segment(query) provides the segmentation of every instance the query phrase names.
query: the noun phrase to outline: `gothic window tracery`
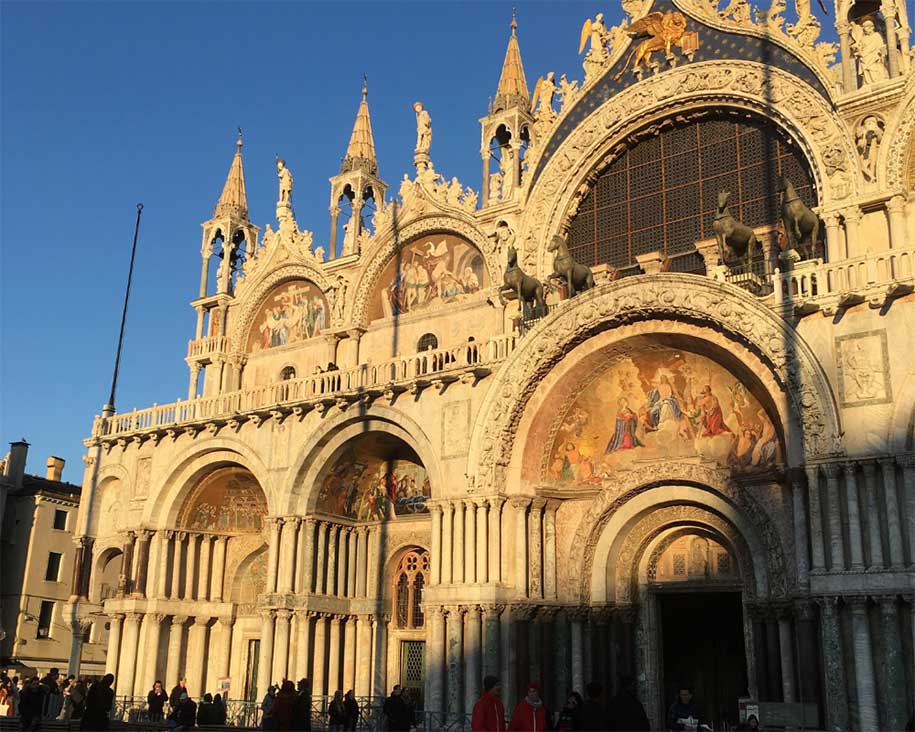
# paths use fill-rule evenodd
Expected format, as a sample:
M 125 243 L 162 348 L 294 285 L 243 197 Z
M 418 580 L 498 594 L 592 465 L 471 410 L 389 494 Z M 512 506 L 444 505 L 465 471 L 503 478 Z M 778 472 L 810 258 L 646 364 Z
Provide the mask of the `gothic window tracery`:
M 418 629 L 424 627 L 424 616 L 421 605 L 424 587 L 428 578 L 429 566 L 429 557 L 426 551 L 419 549 L 406 552 L 403 556 L 394 577 L 394 596 L 395 618 L 397 627 L 403 629 Z

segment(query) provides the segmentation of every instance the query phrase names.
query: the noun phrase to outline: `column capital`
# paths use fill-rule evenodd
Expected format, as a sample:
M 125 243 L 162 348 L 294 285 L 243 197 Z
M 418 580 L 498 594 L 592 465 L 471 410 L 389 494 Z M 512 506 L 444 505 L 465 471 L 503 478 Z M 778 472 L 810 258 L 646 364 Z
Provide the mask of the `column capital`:
M 895 469 L 896 460 L 894 456 L 885 456 L 877 459 L 877 461 L 884 470 L 891 470 Z
M 182 626 L 188 622 L 189 617 L 185 615 L 173 615 L 171 623 L 172 626 Z
M 518 622 L 529 620 L 536 610 L 536 607 L 529 605 L 514 605 L 509 608 L 510 615 L 512 620 Z
M 166 616 L 164 613 L 158 612 L 152 613 L 146 613 L 148 620 L 156 624 L 161 624 Z
M 125 613 L 114 613 L 108 615 L 109 622 L 116 623 L 121 623 L 125 617 Z
M 876 472 L 876 462 L 873 460 L 865 460 L 860 463 L 866 476 L 870 478 L 874 477 Z
M 472 617 L 475 616 L 478 618 L 480 617 L 482 610 L 481 606 L 477 604 L 473 604 L 465 606 L 465 613 Z
M 425 505 L 429 511 L 433 514 L 437 514 L 441 515 L 443 509 L 441 504 L 438 499 L 426 499 Z
M 831 614 L 835 614 L 838 609 L 838 604 L 840 599 L 839 596 L 830 595 L 826 596 L 821 596 L 814 598 L 814 602 L 820 607 L 821 611 Z
M 531 502 L 531 496 L 516 496 L 509 497 L 509 503 L 517 510 L 526 510 Z
M 630 624 L 634 622 L 638 614 L 638 607 L 632 604 L 626 604 L 624 605 L 616 605 L 613 610 L 614 613 L 618 615 L 624 624 Z
M 887 201 L 887 209 L 892 213 L 900 213 L 904 210 L 906 203 L 905 197 L 900 194 L 896 194 Z M 890 14 L 886 17 L 892 17 Z
M 506 499 L 504 496 L 498 495 L 493 495 L 495 496 L 490 496 L 486 499 L 489 503 L 490 508 L 498 510 L 505 503 Z
M 606 625 L 611 621 L 613 613 L 613 608 L 610 606 L 603 606 L 603 607 L 592 608 L 592 618 L 597 625 Z
M 212 619 L 212 616 L 194 616 L 194 626 L 205 626 L 209 624 Z
M 230 615 L 228 616 L 219 616 L 216 621 L 223 627 L 231 627 L 235 624 L 236 620 L 235 616 Z
M 822 465 L 823 470 L 828 480 L 832 480 L 837 479 L 839 475 L 842 467 L 840 463 L 829 462 Z
M 541 509 L 547 504 L 547 500 L 543 497 L 535 496 L 531 501 L 531 509 L 539 511 Z
M 561 608 L 557 606 L 541 606 L 536 609 L 535 620 L 549 622 L 553 621 Z
M 482 609 L 485 620 L 498 619 L 505 607 L 505 605 L 495 604 L 483 604 Z
M 824 222 L 827 227 L 838 226 L 839 222 L 839 216 L 837 212 L 833 211 L 825 212 L 820 215 L 820 216 Z
M 330 615 L 330 619 L 332 626 L 335 622 L 338 626 L 341 622 L 341 616 L 335 614 L 331 614 L 333 615 Z
M 280 608 L 275 611 L 276 619 L 288 623 L 292 615 L 292 610 L 285 608 Z
M 867 612 L 868 595 L 854 595 L 852 596 L 847 596 L 844 598 L 847 604 L 849 604 L 854 614 L 863 614 Z
M 902 468 L 907 469 L 915 468 L 915 455 L 911 454 L 896 455 L 896 460 Z
M 264 622 L 273 621 L 275 614 L 275 610 L 271 609 L 260 609 L 259 613 L 261 617 Z
M 135 611 L 130 611 L 125 613 L 125 622 L 138 623 L 140 622 L 143 616 L 143 613 Z
M 775 615 L 776 619 L 780 621 L 793 619 L 795 614 L 793 605 L 789 602 L 782 603 L 774 603 L 772 607 Z
M 842 210 L 842 215 L 845 219 L 848 222 L 856 224 L 860 222 L 863 216 L 861 209 L 857 206 L 853 206 Z
M 815 603 L 808 599 L 804 599 L 795 601 L 795 609 L 799 620 L 804 621 L 812 621 L 815 617 Z
M 189 536 L 188 532 L 184 531 L 180 531 L 175 534 L 178 541 L 185 541 L 188 537 Z
M 844 462 L 844 469 L 846 478 L 850 477 L 853 478 L 855 477 L 855 473 L 858 463 L 854 460 L 848 460 Z
M 590 616 L 591 610 L 589 607 L 578 606 L 576 607 L 569 607 L 565 608 L 566 614 L 572 622 L 582 622 Z
M 880 607 L 881 614 L 885 616 L 894 616 L 896 612 L 897 596 L 895 595 L 882 595 L 875 598 Z
M 471 501 L 476 508 L 479 513 L 480 508 L 487 509 L 489 504 L 487 499 L 483 497 L 476 497 L 471 499 Z
M 555 513 L 563 502 L 559 499 L 552 498 L 546 500 L 546 509 L 548 513 Z
M 813 465 L 806 465 L 804 468 L 807 477 L 808 487 L 813 487 L 818 485 L 819 473 L 819 466 L 815 464 Z

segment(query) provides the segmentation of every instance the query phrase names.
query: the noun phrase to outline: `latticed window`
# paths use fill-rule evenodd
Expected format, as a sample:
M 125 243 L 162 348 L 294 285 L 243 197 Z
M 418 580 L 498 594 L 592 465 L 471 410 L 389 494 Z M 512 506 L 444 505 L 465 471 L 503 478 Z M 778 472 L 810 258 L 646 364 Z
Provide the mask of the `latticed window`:
M 655 126 L 631 137 L 629 145 L 601 172 L 570 223 L 569 248 L 575 259 L 590 266 L 605 262 L 618 270 L 636 265 L 636 256 L 657 250 L 672 258 L 672 270 L 704 273 L 704 263 L 693 247 L 697 241 L 715 236 L 712 228 L 719 190 L 731 191 L 730 211 L 734 217 L 750 227 L 777 225 L 781 203 L 777 192 L 779 176 L 787 177 L 808 207 L 817 205 L 815 186 L 806 157 L 779 126 L 763 118 L 720 114 Z
M 396 572 L 394 583 L 396 618 L 397 626 L 401 628 L 422 628 L 424 624 L 424 617 L 421 604 L 424 586 L 427 580 L 429 569 L 429 561 L 428 554 L 423 550 L 411 550 L 404 555 Z

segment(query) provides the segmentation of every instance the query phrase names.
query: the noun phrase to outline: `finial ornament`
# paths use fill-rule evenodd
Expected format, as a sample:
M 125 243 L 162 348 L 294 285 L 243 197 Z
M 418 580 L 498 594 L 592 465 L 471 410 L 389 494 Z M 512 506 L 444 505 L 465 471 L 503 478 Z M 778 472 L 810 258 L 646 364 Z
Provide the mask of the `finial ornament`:
M 237 145 L 239 152 L 243 146 L 243 141 L 242 128 L 238 125 L 237 130 L 238 134 Z
M 363 73 L 363 83 L 362 94 L 364 100 L 367 96 L 367 73 Z
M 512 20 L 510 25 L 511 29 L 512 36 L 516 36 L 516 30 L 518 26 L 517 22 L 516 15 L 517 8 L 513 6 L 512 11 Z

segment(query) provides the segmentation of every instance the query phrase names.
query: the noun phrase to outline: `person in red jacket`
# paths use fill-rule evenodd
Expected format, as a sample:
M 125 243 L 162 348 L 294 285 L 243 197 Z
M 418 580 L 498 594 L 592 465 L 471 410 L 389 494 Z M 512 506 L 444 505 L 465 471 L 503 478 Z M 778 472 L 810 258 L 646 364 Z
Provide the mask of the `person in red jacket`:
M 474 706 L 471 721 L 471 732 L 505 732 L 505 714 L 504 707 L 501 697 L 502 687 L 498 677 L 488 674 L 483 681 L 483 692 Z
M 528 684 L 526 697 L 516 705 L 508 728 L 510 732 L 546 732 L 549 728 L 549 722 L 550 716 L 541 698 L 541 690 L 539 684 L 532 682 Z

